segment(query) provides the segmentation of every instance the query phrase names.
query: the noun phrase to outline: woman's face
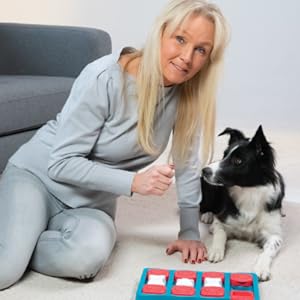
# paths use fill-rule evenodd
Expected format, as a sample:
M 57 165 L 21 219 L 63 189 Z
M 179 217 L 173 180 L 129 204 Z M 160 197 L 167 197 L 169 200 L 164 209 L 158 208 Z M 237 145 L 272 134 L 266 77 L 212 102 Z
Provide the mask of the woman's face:
M 196 15 L 192 15 L 182 22 L 182 23 L 170 37 L 168 30 L 164 30 L 161 43 L 161 65 L 164 81 L 164 85 L 168 86 L 176 84 L 180 84 L 192 78 L 205 64 L 208 60 L 213 47 L 214 35 L 214 24 L 208 19 L 202 16 Z

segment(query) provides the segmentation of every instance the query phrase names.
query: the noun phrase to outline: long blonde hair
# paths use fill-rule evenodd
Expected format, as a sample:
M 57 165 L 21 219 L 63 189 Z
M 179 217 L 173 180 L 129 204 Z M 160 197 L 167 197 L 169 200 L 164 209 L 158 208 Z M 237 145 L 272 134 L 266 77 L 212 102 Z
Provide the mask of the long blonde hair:
M 172 0 L 167 5 L 160 16 L 157 19 L 152 30 L 148 36 L 143 50 L 135 53 L 131 58 L 141 57 L 139 68 L 137 75 L 138 115 L 138 139 L 140 144 L 145 151 L 150 154 L 156 154 L 157 150 L 153 141 L 153 125 L 156 106 L 160 98 L 164 96 L 160 87 L 163 86 L 163 79 L 160 62 L 160 47 L 162 35 L 164 30 L 167 26 L 174 32 L 186 18 L 194 14 L 204 16 L 213 22 L 215 27 L 214 45 L 207 63 L 194 77 L 179 85 L 180 98 L 177 110 L 177 114 L 173 137 L 172 149 L 171 153 L 175 153 L 181 162 L 185 162 L 188 156 L 188 152 L 195 140 L 196 135 L 200 134 L 202 138 L 202 160 L 204 163 L 208 161 L 212 158 L 215 132 L 215 102 L 218 76 L 222 65 L 224 49 L 227 43 L 228 34 L 226 21 L 219 9 L 215 5 L 203 0 Z

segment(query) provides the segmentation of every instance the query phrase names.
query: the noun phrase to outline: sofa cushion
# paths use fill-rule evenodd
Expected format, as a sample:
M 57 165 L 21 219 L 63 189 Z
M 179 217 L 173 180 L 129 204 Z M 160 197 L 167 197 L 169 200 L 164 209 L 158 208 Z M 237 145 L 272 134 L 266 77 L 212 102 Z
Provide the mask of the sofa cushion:
M 44 124 L 49 120 L 55 118 L 56 114 L 60 111 L 68 96 L 74 80 L 74 78 L 62 77 L 40 76 L 28 76 L 0 75 L 0 136 L 2 136 L 37 128 Z

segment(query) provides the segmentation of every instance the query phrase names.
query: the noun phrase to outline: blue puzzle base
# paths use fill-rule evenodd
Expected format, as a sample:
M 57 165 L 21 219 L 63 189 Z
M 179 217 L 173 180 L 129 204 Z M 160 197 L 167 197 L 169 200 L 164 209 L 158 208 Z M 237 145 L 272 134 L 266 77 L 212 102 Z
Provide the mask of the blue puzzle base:
M 215 272 L 203 272 L 187 271 L 145 268 L 142 273 L 136 294 L 136 300 L 259 300 L 258 276 L 253 273 L 237 273 Z

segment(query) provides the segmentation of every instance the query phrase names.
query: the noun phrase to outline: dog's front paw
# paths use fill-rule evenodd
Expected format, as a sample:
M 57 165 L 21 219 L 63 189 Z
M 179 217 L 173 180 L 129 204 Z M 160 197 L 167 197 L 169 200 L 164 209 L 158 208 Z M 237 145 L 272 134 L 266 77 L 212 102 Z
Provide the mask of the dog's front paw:
M 211 262 L 216 263 L 222 261 L 224 257 L 225 253 L 225 249 L 223 248 L 213 248 L 208 251 L 208 260 Z
M 257 275 L 260 281 L 266 281 L 270 280 L 271 276 L 271 274 L 269 266 L 262 260 L 258 260 L 254 268 L 254 271 Z
M 200 215 L 200 217 L 201 222 L 202 222 L 206 224 L 210 224 L 214 221 L 213 220 L 214 217 L 212 212 L 207 212 Z

